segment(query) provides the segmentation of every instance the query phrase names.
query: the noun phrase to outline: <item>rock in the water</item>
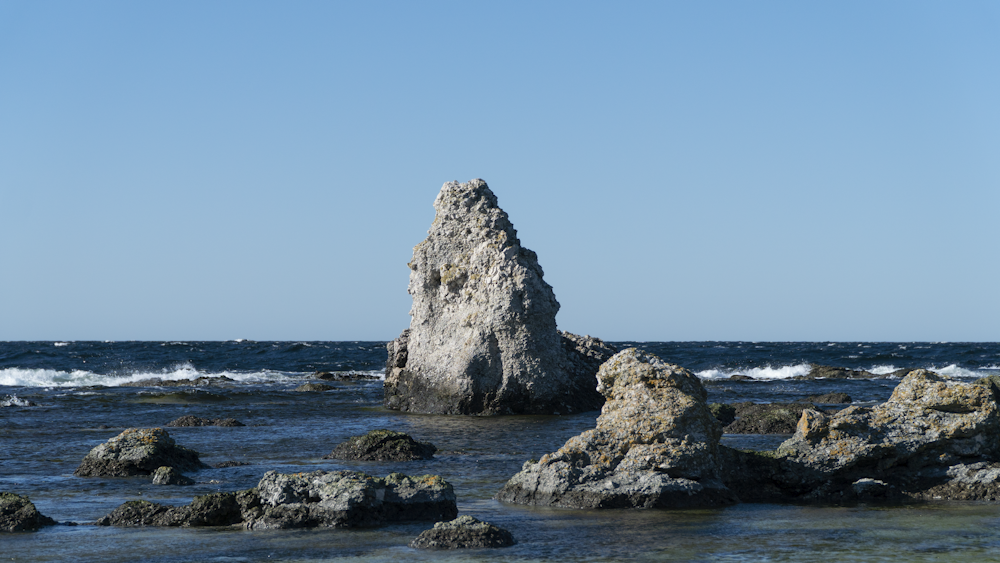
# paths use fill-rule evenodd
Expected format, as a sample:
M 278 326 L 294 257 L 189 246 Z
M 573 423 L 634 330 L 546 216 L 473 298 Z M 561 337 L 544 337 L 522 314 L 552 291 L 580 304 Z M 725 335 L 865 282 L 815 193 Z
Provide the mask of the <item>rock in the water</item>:
M 509 531 L 467 515 L 459 517 L 452 521 L 435 523 L 433 528 L 423 532 L 408 545 L 412 548 L 431 549 L 491 548 L 507 547 L 517 543 Z
M 381 379 L 376 375 L 358 372 L 338 372 L 321 371 L 313 373 L 313 377 L 321 380 L 344 381 L 364 381 Z
M 376 526 L 389 522 L 416 520 L 439 520 L 452 519 L 457 516 L 456 500 L 452 486 L 439 476 L 431 475 L 412 477 L 396 473 L 377 479 L 361 472 L 347 471 L 326 472 L 322 471 L 288 475 L 270 471 L 264 475 L 257 487 L 263 514 L 245 524 L 249 528 L 354 527 Z
M 240 427 L 245 425 L 239 421 L 233 418 L 226 418 L 222 419 L 218 418 L 213 419 L 203 418 L 191 415 L 186 415 L 178 418 L 165 425 L 168 427 L 196 427 L 209 426 L 232 427 Z
M 208 467 L 200 461 L 198 452 L 177 445 L 165 430 L 158 428 L 147 429 L 131 428 L 92 449 L 84 458 L 74 474 L 80 477 L 124 477 L 144 475 L 150 475 L 160 466 L 171 466 L 180 471 L 193 471 Z
M 816 409 L 814 405 L 807 403 L 769 403 L 761 404 L 749 402 L 733 404 L 736 419 L 723 428 L 725 433 L 738 434 L 792 434 L 795 430 L 802 413 L 806 409 Z
M 1000 411 L 989 385 L 956 381 L 925 370 L 914 370 L 904 377 L 887 402 L 871 407 L 851 406 L 831 416 L 815 410 L 804 410 L 794 435 L 773 453 L 724 451 L 727 461 L 724 480 L 741 498 L 768 501 L 783 500 L 831 500 L 861 498 L 891 498 L 1000 499 Z
M 152 484 L 157 485 L 167 485 L 182 486 L 193 485 L 195 481 L 184 475 L 174 467 L 164 466 L 156 469 L 153 474 Z
M 476 179 L 466 184 L 446 183 L 434 202 L 436 216 L 426 239 L 414 248 L 408 292 L 413 296 L 410 328 L 388 346 L 384 402 L 388 408 L 416 412 L 452 414 L 569 413 L 599 408 L 603 399 L 596 391 L 596 368 L 615 351 L 598 339 L 559 333 L 554 319 L 559 307 L 551 287 L 545 281 L 535 253 L 521 246 L 511 222 L 484 181 Z
M 497 495 L 498 500 L 515 503 L 596 508 L 652 507 L 665 508 L 727 505 L 738 501 L 720 479 L 719 454 L 720 425 L 706 403 L 707 393 L 699 380 L 690 371 L 633 348 L 620 352 L 602 365 L 598 374 L 599 388 L 607 399 L 595 428 L 571 439 L 557 452 L 545 455 L 537 462 L 528 461 Z
M 850 395 L 842 392 L 835 392 L 820 395 L 810 396 L 806 400 L 813 403 L 824 404 L 849 404 L 853 401 Z
M 28 497 L 6 492 L 0 492 L 0 531 L 10 532 L 34 531 L 43 527 L 57 524 L 54 520 L 39 513 Z
M 316 383 L 305 383 L 293 389 L 293 391 L 300 392 L 323 392 L 333 390 L 337 388 L 328 384 Z
M 384 429 L 371 431 L 361 436 L 355 436 L 336 446 L 332 453 L 323 457 L 331 459 L 375 461 L 406 461 L 431 459 L 438 448 L 429 443 L 418 442 L 405 433 Z
M 142 500 L 126 502 L 107 515 L 96 521 L 96 525 L 107 526 L 136 527 L 147 526 L 184 526 L 188 527 L 241 525 L 247 520 L 260 516 L 260 502 L 255 489 L 250 489 L 245 491 L 209 494 L 195 497 L 191 504 L 184 506 L 169 506 Z

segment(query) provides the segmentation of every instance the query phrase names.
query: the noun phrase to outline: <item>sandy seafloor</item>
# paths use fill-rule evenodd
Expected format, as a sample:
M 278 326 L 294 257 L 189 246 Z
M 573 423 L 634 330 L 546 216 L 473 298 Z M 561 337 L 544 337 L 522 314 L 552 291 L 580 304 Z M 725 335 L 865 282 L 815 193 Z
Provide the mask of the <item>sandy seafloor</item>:
M 748 504 L 709 510 L 577 510 L 505 505 L 491 498 L 524 461 L 555 450 L 572 436 L 593 427 L 597 412 L 563 416 L 464 417 L 403 414 L 382 408 L 381 380 L 333 383 L 335 390 L 303 394 L 292 390 L 320 370 L 381 374 L 386 352 L 382 342 L 230 342 L 0 342 L 0 490 L 29 496 L 42 513 L 65 524 L 32 533 L 0 534 L 0 561 L 385 561 L 408 560 L 515 561 L 1000 561 L 1000 505 L 992 503 L 937 502 L 896 506 L 861 504 L 847 506 Z M 285 472 L 354 469 L 377 475 L 438 473 L 454 485 L 460 512 L 509 528 L 519 544 L 500 550 L 417 551 L 406 545 L 432 523 L 410 523 L 379 528 L 264 531 L 197 528 L 110 528 L 91 524 L 127 500 L 142 499 L 171 504 L 187 504 L 195 495 L 251 488 L 266 470 Z M 896 343 L 632 343 L 695 371 L 705 382 L 712 401 L 788 401 L 834 391 L 847 392 L 857 404 L 872 404 L 887 399 L 897 381 L 797 381 L 811 362 L 881 372 L 903 367 L 925 367 L 965 380 L 1000 372 L 1000 344 Z M 234 460 L 250 465 L 192 473 L 198 484 L 188 487 L 155 487 L 146 479 L 94 479 L 74 477 L 72 473 L 88 450 L 129 427 L 156 427 L 187 414 L 212 418 L 236 417 L 246 427 L 169 428 L 177 443 L 197 450 L 208 464 Z M 440 450 L 433 460 L 403 463 L 346 462 L 321 459 L 340 441 L 376 428 L 393 428 L 434 443 Z M 725 435 L 724 442 L 737 447 L 772 448 L 786 437 Z M 215 379 L 208 386 L 121 386 L 150 377 L 176 380 Z M 725 379 L 735 373 L 753 375 L 757 381 L 736 382 Z

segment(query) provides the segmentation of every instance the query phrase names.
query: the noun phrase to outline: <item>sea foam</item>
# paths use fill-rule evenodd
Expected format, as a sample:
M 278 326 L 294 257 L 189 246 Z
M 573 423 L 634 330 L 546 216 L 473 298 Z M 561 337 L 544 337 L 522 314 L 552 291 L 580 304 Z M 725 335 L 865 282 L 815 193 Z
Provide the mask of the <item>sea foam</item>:
M 718 369 L 711 369 L 695 372 L 698 377 L 704 379 L 725 379 L 735 375 L 744 375 L 752 377 L 756 379 L 787 379 L 808 374 L 811 369 L 811 365 L 807 363 L 794 365 L 774 367 L 769 365 L 764 367 L 754 368 Z

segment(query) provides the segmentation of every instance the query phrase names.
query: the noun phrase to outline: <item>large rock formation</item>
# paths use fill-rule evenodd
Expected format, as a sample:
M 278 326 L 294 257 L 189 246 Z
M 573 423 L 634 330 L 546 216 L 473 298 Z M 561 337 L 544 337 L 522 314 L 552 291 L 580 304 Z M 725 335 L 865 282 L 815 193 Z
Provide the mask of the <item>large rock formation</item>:
M 177 445 L 165 430 L 158 428 L 147 429 L 139 428 L 129 428 L 106 442 L 95 447 L 85 457 L 73 474 L 82 477 L 126 477 L 152 474 L 159 468 L 163 466 L 173 467 L 179 471 L 192 471 L 208 467 L 200 461 L 198 453 L 193 450 Z
M 831 416 L 810 408 L 803 412 L 794 435 L 774 452 L 761 453 L 723 450 L 727 462 L 724 480 L 745 500 L 823 500 L 885 498 L 987 499 L 1000 497 L 1000 424 L 1000 412 L 991 382 L 971 383 L 949 379 L 925 370 L 914 370 L 904 377 L 887 402 L 871 407 L 851 406 Z
M 450 520 L 457 516 L 456 500 L 452 486 L 437 475 L 411 476 L 396 473 L 380 478 L 353 471 L 346 471 L 285 474 L 269 471 L 262 478 L 256 488 L 243 491 L 211 494 L 197 497 L 188 506 L 168 506 L 146 501 L 128 501 L 95 523 L 99 525 L 126 526 L 240 526 L 250 529 L 279 529 L 325 527 L 368 527 L 394 522 L 428 520 Z
M 602 365 L 598 373 L 599 389 L 607 399 L 595 428 L 571 439 L 555 453 L 545 455 L 536 463 L 529 460 L 496 496 L 501 501 L 528 504 L 599 508 L 712 506 L 730 504 L 738 501 L 720 479 L 718 452 L 721 427 L 706 404 L 707 393 L 697 377 L 684 368 L 664 362 L 657 357 L 632 348 L 619 353 Z
M 453 414 L 565 413 L 598 409 L 603 399 L 596 391 L 595 368 L 615 351 L 597 339 L 582 338 L 557 331 L 555 317 L 559 307 L 551 287 L 545 281 L 535 253 L 521 246 L 510 220 L 484 181 L 476 180 L 464 184 L 446 183 L 434 202 L 436 216 L 426 239 L 414 248 L 408 292 L 413 296 L 410 328 L 388 346 L 384 404 L 389 408 L 417 412 Z

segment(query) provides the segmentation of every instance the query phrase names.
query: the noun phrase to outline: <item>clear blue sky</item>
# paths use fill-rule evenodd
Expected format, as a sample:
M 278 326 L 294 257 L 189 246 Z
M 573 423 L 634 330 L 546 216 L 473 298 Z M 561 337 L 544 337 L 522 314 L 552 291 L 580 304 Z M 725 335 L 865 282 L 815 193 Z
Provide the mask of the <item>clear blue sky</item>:
M 406 263 L 434 217 L 432 202 L 444 181 L 485 178 L 516 226 L 523 245 L 535 250 L 560 303 L 559 328 L 615 340 L 1000 340 L 1000 4 L 993 2 L 254 2 L 0 1 L 0 340 L 127 339 L 385 340 L 409 325 Z

